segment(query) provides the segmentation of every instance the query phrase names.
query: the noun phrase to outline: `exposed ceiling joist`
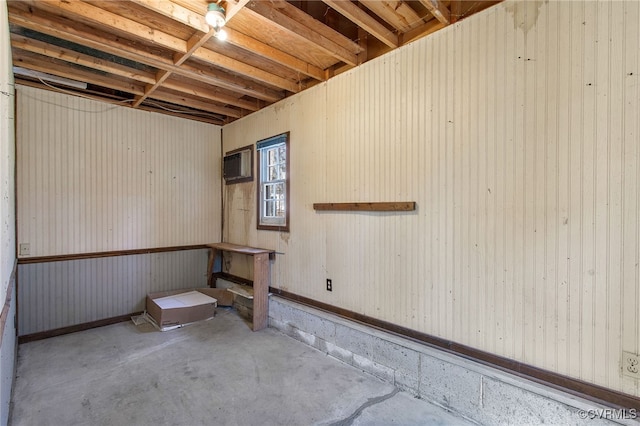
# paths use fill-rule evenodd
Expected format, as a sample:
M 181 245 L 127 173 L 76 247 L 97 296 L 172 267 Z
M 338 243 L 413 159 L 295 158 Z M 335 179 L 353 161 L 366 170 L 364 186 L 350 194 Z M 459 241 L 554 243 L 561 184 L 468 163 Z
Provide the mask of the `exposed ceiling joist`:
M 228 41 L 223 42 L 214 37 L 219 29 L 210 27 L 204 17 L 210 0 L 7 0 L 14 65 L 27 70 L 16 76 L 16 82 L 53 90 L 60 81 L 51 76 L 76 80 L 83 84 L 60 87 L 63 91 L 122 105 L 218 124 L 228 123 L 369 60 L 401 45 L 436 31 L 449 24 L 495 4 L 499 0 L 479 0 L 470 4 L 456 0 L 324 0 L 324 3 L 298 0 L 223 0 L 219 3 L 226 9 Z M 50 81 L 35 73 L 28 70 L 49 74 Z
M 324 0 L 322 1 L 352 21 L 388 46 L 392 48 L 398 47 L 398 36 L 378 22 L 355 4 L 348 0 Z
M 290 37 L 294 37 L 302 39 L 309 43 L 317 45 L 321 49 L 327 54 L 332 56 L 341 61 L 353 66 L 357 65 L 357 54 L 322 34 L 304 25 L 298 21 L 282 13 L 280 10 L 271 8 L 266 3 L 260 2 L 252 2 L 247 7 L 251 10 L 259 14 L 268 20 L 273 22 L 282 28 L 288 31 Z
M 438 0 L 421 0 L 421 2 L 433 15 L 437 20 L 446 25 L 450 24 L 451 21 L 450 12 L 444 5 L 443 3 Z

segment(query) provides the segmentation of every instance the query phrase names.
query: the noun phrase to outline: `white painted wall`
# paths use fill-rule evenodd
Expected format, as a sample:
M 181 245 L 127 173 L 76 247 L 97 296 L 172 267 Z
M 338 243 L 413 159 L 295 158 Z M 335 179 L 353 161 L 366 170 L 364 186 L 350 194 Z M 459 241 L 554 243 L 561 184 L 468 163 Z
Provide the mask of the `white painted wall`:
M 255 230 L 255 182 L 225 187 L 224 240 L 270 248 L 280 252 L 272 266 L 272 285 L 291 292 L 639 397 L 640 383 L 621 375 L 621 351 L 640 352 L 640 32 L 640 3 L 597 1 L 508 1 L 223 128 L 225 152 L 285 131 L 291 131 L 291 234 Z M 313 202 L 417 201 L 417 212 L 377 213 L 314 212 Z M 242 273 L 243 261 L 232 261 L 232 272 Z M 325 292 L 325 278 L 333 278 L 333 292 Z
M 17 170 L 18 244 L 29 244 L 29 254 L 19 254 L 19 258 L 201 244 L 219 240 L 221 215 L 220 202 L 220 126 L 112 105 L 62 93 L 18 86 Z
M 2 35 L 0 39 L 0 114 L 1 123 L 0 128 L 0 268 L 2 283 L 0 287 L 0 303 L 4 303 L 9 278 L 14 267 L 15 257 L 15 193 L 14 182 L 15 160 L 15 145 L 14 136 L 15 127 L 14 110 L 15 94 L 12 68 L 11 49 L 8 36 L 7 6 L 5 0 L 0 0 L 0 31 Z
M 17 90 L 18 103 L 17 162 L 18 243 L 29 243 L 29 254 L 21 254 L 19 258 L 205 244 L 220 240 L 221 206 L 221 135 L 219 126 L 112 105 L 62 93 L 20 86 Z M 145 295 L 150 292 L 206 286 L 207 250 L 195 250 L 20 265 L 18 271 L 20 286 L 18 293 L 19 311 L 19 335 L 25 335 L 120 316 L 144 310 Z
M 15 148 L 14 130 L 15 126 L 14 106 L 15 94 L 13 76 L 6 1 L 0 0 L 0 306 L 6 318 L 4 329 L 0 331 L 1 342 L 0 347 L 0 424 L 4 425 L 8 423 L 9 406 L 14 375 L 15 355 L 16 344 L 15 339 L 15 284 L 10 284 L 15 262 L 15 188 L 14 184 Z M 5 305 L 8 296 L 12 300 L 9 304 Z M 12 294 L 7 294 L 10 287 Z

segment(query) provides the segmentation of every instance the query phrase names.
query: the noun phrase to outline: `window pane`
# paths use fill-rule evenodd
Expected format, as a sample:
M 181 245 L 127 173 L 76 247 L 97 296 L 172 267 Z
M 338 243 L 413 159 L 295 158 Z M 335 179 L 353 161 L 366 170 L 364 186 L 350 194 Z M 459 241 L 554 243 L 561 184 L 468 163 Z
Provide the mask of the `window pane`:
M 287 186 L 288 182 L 287 175 L 287 143 L 280 142 L 274 145 L 267 145 L 271 140 L 265 140 L 263 149 L 258 142 L 259 156 L 259 184 L 261 201 L 258 221 L 258 227 L 261 229 L 277 229 L 284 226 L 288 232 L 287 191 Z M 279 135 L 281 141 L 283 135 Z
M 272 201 L 266 201 L 265 204 L 265 216 L 268 217 L 274 217 L 275 215 L 275 203 Z
M 278 178 L 278 166 L 269 166 L 268 169 L 267 180 L 271 181 L 279 179 Z
M 285 194 L 285 183 L 276 183 L 274 184 L 268 184 L 264 186 L 264 200 L 269 200 L 282 199 Z
M 285 188 L 284 183 L 278 183 L 274 185 L 275 195 L 276 193 L 276 198 L 280 198 L 279 199 L 283 197 L 285 192 Z

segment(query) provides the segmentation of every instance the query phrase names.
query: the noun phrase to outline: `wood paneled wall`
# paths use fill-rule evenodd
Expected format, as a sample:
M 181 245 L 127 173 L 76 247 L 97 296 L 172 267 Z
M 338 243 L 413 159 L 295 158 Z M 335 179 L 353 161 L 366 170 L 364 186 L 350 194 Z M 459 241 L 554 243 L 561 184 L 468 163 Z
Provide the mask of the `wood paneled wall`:
M 15 238 L 16 234 L 15 219 L 15 202 L 16 198 L 15 189 L 15 92 L 13 75 L 11 67 L 12 61 L 6 0 L 0 0 L 0 304 L 2 311 L 0 315 L 0 424 L 7 424 L 9 417 L 11 394 L 14 377 L 15 358 L 16 354 L 15 323 L 16 302 L 15 291 Z
M 7 8 L 5 0 L 0 0 L 0 135 L 0 303 L 4 303 L 7 287 L 14 268 L 15 258 L 15 178 L 15 113 L 14 109 L 15 99 L 15 92 L 13 75 L 11 67 L 11 50 L 7 17 Z
M 220 240 L 221 206 L 221 134 L 218 126 L 111 105 L 61 93 L 20 86 L 18 90 L 17 179 L 18 223 L 18 244 L 29 243 L 29 254 L 20 254 L 20 258 L 197 245 Z M 145 297 L 149 292 L 206 286 L 207 250 L 192 250 L 19 265 L 19 332 L 21 336 L 105 319 L 144 310 Z
M 507 1 L 223 128 L 225 151 L 286 131 L 291 131 L 291 233 L 255 230 L 255 182 L 225 187 L 224 235 L 228 241 L 276 249 L 279 253 L 272 267 L 274 287 L 636 396 L 640 395 L 640 383 L 621 374 L 621 351 L 640 353 L 640 46 L 640 3 L 597 1 Z M 415 212 L 316 212 L 311 205 L 321 202 L 379 202 L 384 201 L 417 201 Z M 325 278 L 333 279 L 333 292 L 325 291 Z M 242 275 L 241 260 L 231 265 Z
M 181 251 L 53 262 L 18 265 L 18 272 L 20 283 L 18 299 L 19 310 L 18 333 L 23 336 L 125 315 L 145 310 L 145 298 L 148 293 L 189 288 L 207 287 L 206 277 L 208 249 Z
M 29 254 L 19 254 L 19 258 L 201 244 L 219 240 L 221 215 L 220 202 L 220 127 L 212 125 L 108 104 L 55 92 L 20 86 L 18 90 L 17 172 L 18 230 L 18 244 L 29 244 Z

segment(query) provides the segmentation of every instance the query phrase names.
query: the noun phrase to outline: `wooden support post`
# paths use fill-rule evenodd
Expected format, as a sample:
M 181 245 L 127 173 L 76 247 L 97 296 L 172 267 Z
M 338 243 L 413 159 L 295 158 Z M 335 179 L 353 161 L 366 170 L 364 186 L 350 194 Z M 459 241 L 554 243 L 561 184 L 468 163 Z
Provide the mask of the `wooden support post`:
M 253 286 L 254 290 L 253 307 L 253 331 L 262 330 L 268 326 L 268 295 L 270 283 L 269 257 L 269 253 L 261 253 L 253 256 L 254 262 L 254 279 Z

